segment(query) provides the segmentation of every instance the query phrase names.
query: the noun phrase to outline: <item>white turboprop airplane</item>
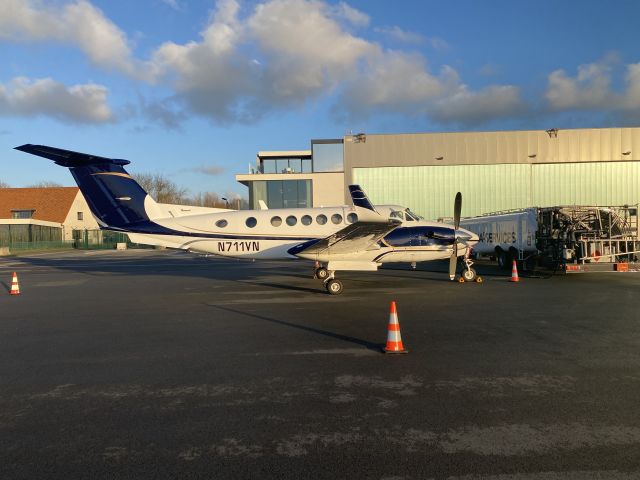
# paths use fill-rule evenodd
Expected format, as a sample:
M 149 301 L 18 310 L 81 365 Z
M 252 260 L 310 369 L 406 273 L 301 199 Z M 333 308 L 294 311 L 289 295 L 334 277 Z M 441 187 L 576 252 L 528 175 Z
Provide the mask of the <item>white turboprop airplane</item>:
M 425 221 L 406 208 L 395 206 L 373 206 L 359 186 L 349 185 L 353 206 L 310 208 L 246 210 L 212 209 L 159 204 L 122 168 L 130 161 L 96 156 L 40 145 L 25 144 L 15 149 L 52 160 L 57 164 L 69 168 L 101 228 L 127 233 L 133 242 L 224 256 L 261 259 L 303 258 L 316 262 L 315 277 L 321 279 L 330 295 L 343 292 L 343 286 L 334 273 L 341 270 L 374 271 L 384 263 L 412 263 L 449 258 L 449 279 L 454 280 L 458 257 L 462 256 L 464 261 L 463 278 L 469 282 L 477 278 L 468 254 L 479 238 L 475 233 L 459 228 L 462 194 L 457 194 L 454 206 L 454 226 Z

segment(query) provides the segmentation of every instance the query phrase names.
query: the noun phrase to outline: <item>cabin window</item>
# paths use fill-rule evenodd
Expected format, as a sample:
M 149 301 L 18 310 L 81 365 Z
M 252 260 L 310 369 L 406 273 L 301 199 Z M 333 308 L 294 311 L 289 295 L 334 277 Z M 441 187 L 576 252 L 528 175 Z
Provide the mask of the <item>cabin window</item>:
M 228 224 L 227 220 L 223 219 L 219 220 L 214 224 L 219 228 L 225 228 Z
M 275 227 L 279 227 L 282 223 L 282 218 L 278 216 L 275 216 L 271 218 L 271 225 Z
M 354 223 L 358 221 L 358 217 L 356 213 L 349 213 L 347 216 L 347 221 L 350 223 Z
M 252 228 L 256 226 L 257 225 L 257 221 L 255 217 L 248 217 L 245 222 L 245 223 L 247 227 Z
M 316 221 L 319 225 L 323 225 L 327 223 L 327 217 L 323 214 L 321 214 L 316 217 Z
M 331 219 L 332 223 L 336 224 L 340 224 L 343 220 L 343 219 L 342 215 L 336 213 L 331 216 Z
M 286 218 L 286 222 L 289 226 L 293 226 L 297 224 L 297 219 L 295 216 L 291 215 Z
M 312 217 L 308 215 L 303 215 L 301 218 L 301 223 L 304 225 L 310 225 L 312 222 Z

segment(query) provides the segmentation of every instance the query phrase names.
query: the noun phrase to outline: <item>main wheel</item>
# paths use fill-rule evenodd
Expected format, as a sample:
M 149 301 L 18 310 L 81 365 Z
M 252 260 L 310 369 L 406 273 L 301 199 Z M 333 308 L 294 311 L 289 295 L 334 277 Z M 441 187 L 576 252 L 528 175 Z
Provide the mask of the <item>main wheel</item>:
M 328 276 L 328 271 L 327 269 L 323 267 L 320 267 L 315 270 L 315 275 L 317 279 L 323 280 L 327 278 Z
M 326 288 L 328 292 L 329 293 L 333 295 L 337 295 L 342 293 L 343 289 L 343 286 L 341 282 L 337 279 L 330 279 L 326 284 Z
M 475 270 L 471 268 L 467 269 L 463 269 L 462 276 L 466 282 L 473 282 L 476 278 L 477 275 Z

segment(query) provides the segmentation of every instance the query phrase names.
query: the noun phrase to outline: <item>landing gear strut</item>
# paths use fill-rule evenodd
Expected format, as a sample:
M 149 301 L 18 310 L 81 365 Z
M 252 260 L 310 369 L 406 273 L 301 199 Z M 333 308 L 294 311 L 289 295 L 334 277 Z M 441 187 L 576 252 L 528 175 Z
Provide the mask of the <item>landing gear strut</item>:
M 329 275 L 328 271 L 325 267 L 324 268 L 320 262 L 316 261 L 315 263 L 314 270 L 314 278 L 315 278 L 322 280 L 326 280 Z

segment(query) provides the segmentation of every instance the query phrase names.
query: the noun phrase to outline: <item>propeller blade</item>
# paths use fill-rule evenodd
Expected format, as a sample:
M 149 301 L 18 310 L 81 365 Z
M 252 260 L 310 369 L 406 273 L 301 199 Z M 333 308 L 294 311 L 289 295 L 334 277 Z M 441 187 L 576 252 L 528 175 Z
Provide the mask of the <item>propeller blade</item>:
M 454 203 L 454 224 L 455 230 L 458 230 L 460 223 L 461 212 L 462 202 L 462 195 L 459 191 L 456 195 Z
M 456 271 L 457 261 L 457 242 L 458 241 L 454 240 L 452 256 L 450 258 L 449 268 L 449 272 L 450 280 L 454 280 Z

